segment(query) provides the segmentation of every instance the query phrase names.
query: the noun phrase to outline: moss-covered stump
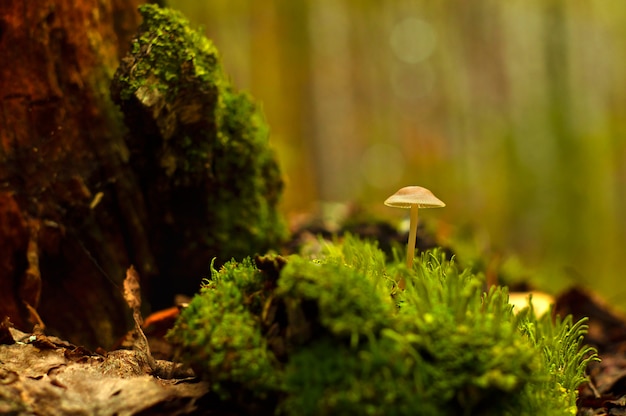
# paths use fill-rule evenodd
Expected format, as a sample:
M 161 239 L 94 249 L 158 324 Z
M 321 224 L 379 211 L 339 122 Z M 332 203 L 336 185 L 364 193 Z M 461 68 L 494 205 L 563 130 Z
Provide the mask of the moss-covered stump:
M 130 161 L 143 189 L 151 223 L 150 238 L 158 259 L 159 275 L 172 280 L 153 283 L 160 293 L 179 291 L 187 292 L 197 289 L 200 277 L 206 275 L 211 258 L 216 257 L 219 263 L 275 248 L 285 236 L 285 227 L 276 207 L 284 185 L 274 154 L 268 145 L 269 128 L 259 107 L 247 94 L 236 90 L 223 73 L 218 52 L 214 45 L 200 33 L 190 28 L 188 23 L 179 13 L 153 5 L 139 7 L 144 20 L 133 42 L 130 54 L 125 57 L 113 80 L 112 97 L 122 108 L 129 131 L 127 142 L 131 152 Z M 159 297 L 151 299 L 159 304 Z
M 539 319 L 528 309 L 515 316 L 504 288 L 483 292 L 483 279 L 467 270 L 461 271 L 438 251 L 426 253 L 411 271 L 399 262 L 387 263 L 383 254 L 376 246 L 348 236 L 345 244 L 329 244 L 315 261 L 295 255 L 288 258 L 267 257 L 228 263 L 213 275 L 183 313 L 169 336 L 178 346 L 180 357 L 211 383 L 213 392 L 229 402 L 227 407 L 250 414 L 250 405 L 261 414 L 310 415 L 340 414 L 347 415 L 576 415 L 577 387 L 583 382 L 586 363 L 594 357 L 593 350 L 581 345 L 585 328 L 584 321 L 573 323 L 571 317 L 554 321 L 548 316 Z M 397 291 L 396 282 L 402 276 L 406 281 L 406 290 Z

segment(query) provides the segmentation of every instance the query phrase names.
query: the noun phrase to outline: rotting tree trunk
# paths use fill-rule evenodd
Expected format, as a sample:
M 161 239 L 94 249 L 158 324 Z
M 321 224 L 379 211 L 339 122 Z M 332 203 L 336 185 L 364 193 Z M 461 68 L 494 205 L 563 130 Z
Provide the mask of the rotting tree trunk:
M 249 95 L 238 91 L 224 75 L 216 47 L 190 26 L 180 13 L 155 6 L 140 7 L 144 22 L 139 26 L 135 0 L 86 1 L 70 5 L 68 0 L 48 0 L 42 5 L 11 0 L 2 4 L 0 46 L 2 107 L 0 152 L 0 318 L 6 314 L 20 328 L 29 332 L 38 312 L 51 333 L 88 346 L 110 346 L 127 328 L 130 318 L 119 290 L 127 266 L 135 265 L 152 306 L 163 307 L 178 293 L 192 294 L 208 274 L 212 258 L 218 264 L 277 248 L 287 232 L 277 206 L 284 185 L 275 156 L 268 144 L 269 128 L 259 107 Z M 124 118 L 110 99 L 108 89 L 124 113 Z M 122 59 L 125 45 L 132 45 Z M 136 34 L 130 42 L 128 30 Z
M 120 112 L 108 97 L 110 80 L 140 20 L 137 10 L 140 0 L 3 0 L 0 4 L 0 316 L 8 315 L 17 327 L 30 331 L 33 321 L 31 310 L 37 310 L 47 327 L 79 343 L 109 347 L 127 325 L 126 309 L 116 286 L 122 281 L 126 267 L 134 262 L 145 275 L 153 274 L 151 259 L 141 232 L 145 215 L 126 163 L 127 151 L 123 139 L 124 130 Z

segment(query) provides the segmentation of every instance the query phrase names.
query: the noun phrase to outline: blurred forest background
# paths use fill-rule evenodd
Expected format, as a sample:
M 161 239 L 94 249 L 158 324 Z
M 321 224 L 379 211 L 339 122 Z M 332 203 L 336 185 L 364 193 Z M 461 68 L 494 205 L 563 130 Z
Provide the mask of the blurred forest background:
M 622 289 L 626 239 L 626 1 L 513 0 L 509 1 L 345 0 L 256 1 L 252 0 L 169 0 L 168 5 L 184 12 L 194 26 L 201 26 L 221 52 L 226 69 L 236 85 L 248 91 L 262 104 L 272 130 L 271 138 L 288 181 L 283 206 L 288 215 L 316 210 L 321 202 L 354 202 L 375 215 L 398 221 L 407 213 L 382 206 L 382 201 L 403 185 L 423 185 L 448 204 L 445 209 L 425 212 L 422 216 L 443 234 L 460 236 L 470 229 L 477 249 L 489 253 L 515 253 L 534 271 L 535 281 L 543 289 L 556 290 L 577 283 L 599 291 L 605 298 L 626 310 L 626 289 Z

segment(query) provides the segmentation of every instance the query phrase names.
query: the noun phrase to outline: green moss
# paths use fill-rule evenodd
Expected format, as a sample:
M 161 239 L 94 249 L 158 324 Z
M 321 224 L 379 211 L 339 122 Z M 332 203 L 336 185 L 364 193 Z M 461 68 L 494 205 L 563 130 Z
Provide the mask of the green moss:
M 199 32 L 190 28 L 187 20 L 178 12 L 153 5 L 144 5 L 139 8 L 144 20 L 133 41 L 131 52 L 123 61 L 115 75 L 111 88 L 112 96 L 122 109 L 130 132 L 127 140 L 131 153 L 131 164 L 144 188 L 153 226 L 163 230 L 161 241 L 199 245 L 198 257 L 208 261 L 215 256 L 221 264 L 233 257 L 240 258 L 277 247 L 286 235 L 286 228 L 277 207 L 284 185 L 274 152 L 269 146 L 269 128 L 261 110 L 249 94 L 237 90 L 223 72 L 219 54 L 214 44 Z M 166 253 L 179 249 L 166 247 L 160 250 Z
M 347 236 L 346 242 L 327 245 L 320 257 L 314 260 L 293 256 L 286 261 L 230 263 L 216 273 L 191 304 L 203 305 L 184 312 L 170 336 L 190 362 L 201 365 L 199 371 L 210 379 L 220 377 L 211 348 L 211 333 L 224 323 L 214 315 L 225 315 L 224 299 L 233 299 L 232 310 L 241 312 L 241 322 L 228 323 L 236 334 L 239 325 L 248 326 L 253 321 L 266 342 L 255 342 L 251 350 L 259 351 L 253 369 L 264 368 L 271 383 L 264 383 L 260 391 L 279 399 L 276 413 L 293 415 L 347 414 L 362 415 L 552 415 L 575 414 L 577 387 L 583 381 L 585 364 L 594 357 L 593 350 L 581 347 L 584 322 L 573 323 L 570 318 L 553 322 L 548 318 L 537 319 L 530 311 L 514 315 L 505 288 L 483 292 L 483 278 L 468 271 L 460 271 L 437 250 L 424 254 L 411 271 L 400 263 L 385 263 L 384 254 L 373 244 Z M 394 282 L 403 276 L 407 284 L 405 291 L 397 291 Z M 188 321 L 201 323 L 190 331 Z M 241 295 L 232 297 L 233 284 Z M 249 380 L 258 380 L 258 373 Z
M 232 262 L 225 264 L 220 273 L 213 271 L 213 278 L 203 288 L 200 296 L 195 297 L 182 314 L 185 316 L 172 334 L 173 337 L 181 337 L 185 334 L 192 334 L 196 335 L 182 350 L 182 359 L 190 364 L 199 373 L 204 375 L 211 381 L 213 390 L 226 399 L 232 391 L 242 389 L 252 392 L 258 397 L 262 397 L 266 391 L 276 390 L 279 386 L 278 374 L 275 370 L 276 360 L 268 350 L 258 320 L 264 300 L 261 273 L 257 271 L 249 272 L 253 269 L 250 261 L 245 261 L 240 266 Z
M 134 94 L 144 103 L 156 99 L 161 93 L 167 102 L 178 95 L 179 87 L 190 78 L 197 79 L 208 87 L 221 83 L 223 78 L 219 64 L 219 57 L 217 49 L 211 42 L 196 31 L 191 29 L 188 22 L 180 13 L 153 5 L 142 5 L 139 9 L 144 20 L 138 36 L 134 39 L 131 49 L 131 56 L 142 58 L 137 60 L 132 72 L 121 76 L 120 82 L 126 84 L 121 93 L 122 100 L 129 100 Z

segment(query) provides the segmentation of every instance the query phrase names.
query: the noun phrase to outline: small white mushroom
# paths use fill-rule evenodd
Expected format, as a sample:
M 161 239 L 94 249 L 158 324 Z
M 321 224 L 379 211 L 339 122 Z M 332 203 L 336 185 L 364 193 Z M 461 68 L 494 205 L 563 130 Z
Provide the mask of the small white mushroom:
M 384 204 L 391 207 L 406 208 L 410 208 L 410 225 L 406 259 L 407 266 L 410 270 L 412 268 L 416 242 L 416 238 L 418 219 L 418 208 L 428 208 L 445 207 L 445 203 L 435 197 L 431 191 L 425 188 L 418 186 L 408 186 L 402 188 L 385 200 Z

